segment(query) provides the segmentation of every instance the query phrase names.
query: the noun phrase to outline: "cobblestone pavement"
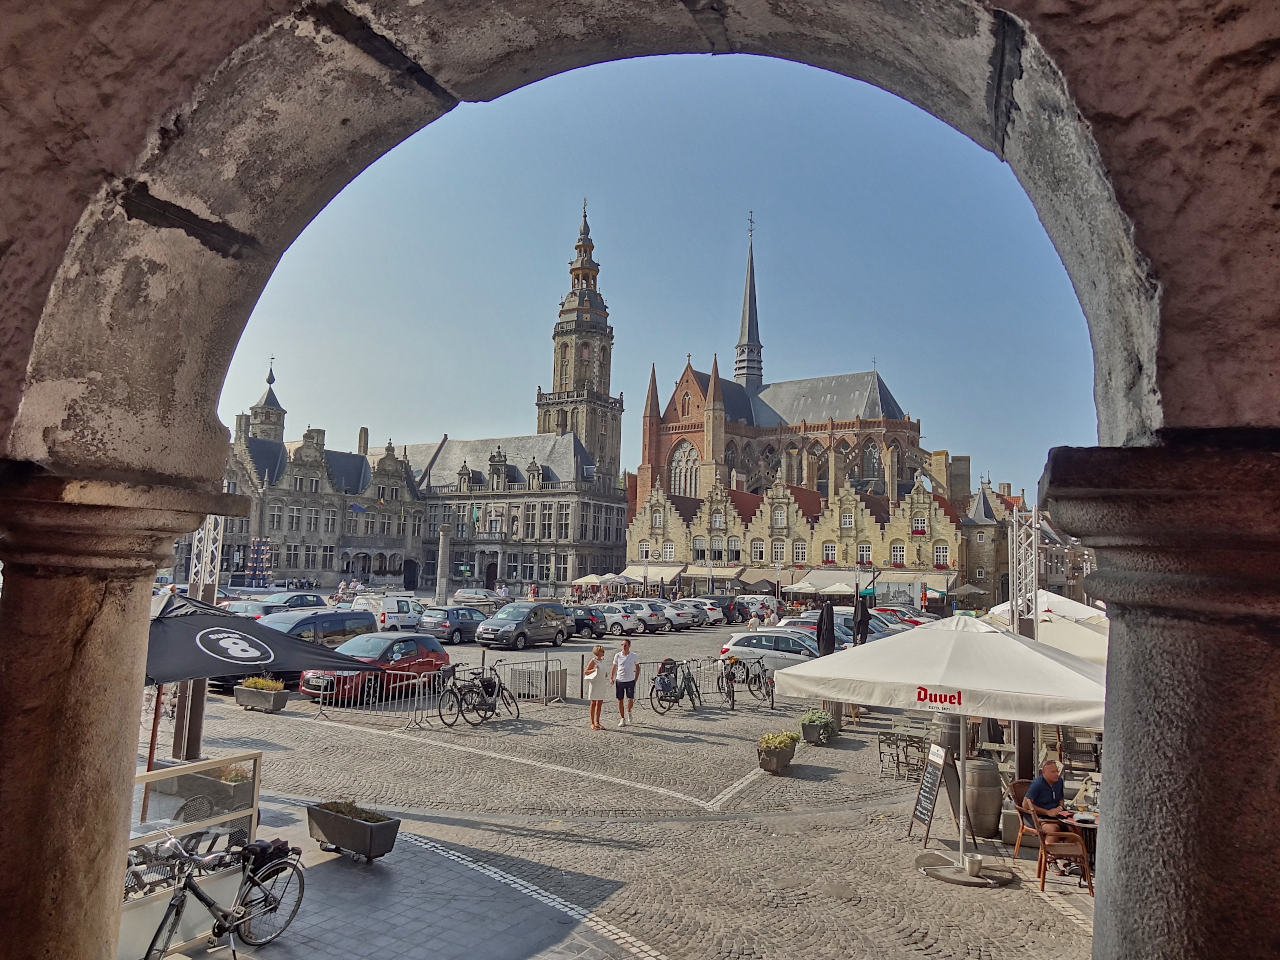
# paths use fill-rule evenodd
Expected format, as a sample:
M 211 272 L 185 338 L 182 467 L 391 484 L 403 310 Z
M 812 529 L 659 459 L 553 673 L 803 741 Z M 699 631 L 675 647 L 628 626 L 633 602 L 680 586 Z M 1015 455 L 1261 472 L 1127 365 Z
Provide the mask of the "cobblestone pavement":
M 316 721 L 314 706 L 297 700 L 277 716 L 243 712 L 226 698 L 213 697 L 206 722 L 206 749 L 210 754 L 264 750 L 264 792 L 284 798 L 348 798 L 404 816 L 404 830 L 462 858 L 474 869 L 494 869 L 578 908 L 669 958 L 763 958 L 778 960 L 912 956 L 999 958 L 1051 954 L 1064 960 L 1089 956 L 1092 913 L 1072 886 L 1052 883 L 1044 896 L 1035 888 L 1034 861 L 1014 865 L 1021 881 L 1000 890 L 976 890 L 927 880 L 914 869 L 920 839 L 905 840 L 914 784 L 881 778 L 874 734 L 854 727 L 825 749 L 801 745 L 787 777 L 771 777 L 758 771 L 753 742 L 762 731 L 797 728 L 798 705 L 780 701 L 776 713 L 749 702 L 733 713 L 711 702 L 695 713 L 679 706 L 663 717 L 639 710 L 634 728 L 588 731 L 585 704 L 525 705 L 522 720 L 402 731 L 395 723 Z M 716 654 L 727 630 L 639 638 L 643 660 Z M 954 845 L 955 829 L 940 817 L 934 827 L 942 846 Z M 1008 850 L 985 842 L 982 853 L 999 861 Z M 539 955 L 513 948 L 512 958 Z

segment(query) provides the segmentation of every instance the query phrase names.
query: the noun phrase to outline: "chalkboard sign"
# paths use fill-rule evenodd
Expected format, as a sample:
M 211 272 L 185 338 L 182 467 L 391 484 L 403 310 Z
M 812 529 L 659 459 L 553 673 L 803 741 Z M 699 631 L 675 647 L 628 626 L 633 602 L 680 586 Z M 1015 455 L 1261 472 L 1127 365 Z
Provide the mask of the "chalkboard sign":
M 924 829 L 924 842 L 927 843 L 939 791 L 945 767 L 952 767 L 950 749 L 935 743 L 931 745 L 926 764 L 923 771 L 908 830 L 909 838 L 916 822 L 920 823 Z
M 908 831 L 909 838 L 916 822 L 924 827 L 923 843 L 927 845 L 938 797 L 939 788 L 945 778 L 948 797 L 954 822 L 959 830 L 961 793 L 958 774 L 951 749 L 933 742 L 928 756 L 913 809 Z M 966 824 L 976 847 L 976 840 L 972 828 L 972 818 L 966 810 Z

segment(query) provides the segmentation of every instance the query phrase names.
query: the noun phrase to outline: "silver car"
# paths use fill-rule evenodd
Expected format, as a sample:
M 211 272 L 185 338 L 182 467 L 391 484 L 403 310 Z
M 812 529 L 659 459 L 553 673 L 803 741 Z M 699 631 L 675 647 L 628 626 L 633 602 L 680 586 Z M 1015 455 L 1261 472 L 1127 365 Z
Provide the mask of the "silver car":
M 635 613 L 625 610 L 618 604 L 596 604 L 591 607 L 605 622 L 607 631 L 612 635 L 616 636 L 624 634 L 631 635 L 644 631 L 644 624 Z
M 724 660 L 732 656 L 747 661 L 763 658 L 764 667 L 771 670 L 778 670 L 817 658 L 818 654 L 816 643 L 798 631 L 775 628 L 763 628 L 757 631 L 734 633 L 722 648 L 719 659 Z
M 689 612 L 694 616 L 694 626 L 705 626 L 709 621 L 709 616 L 705 608 L 695 602 L 687 600 L 670 601 L 670 604 L 679 610 L 683 610 Z

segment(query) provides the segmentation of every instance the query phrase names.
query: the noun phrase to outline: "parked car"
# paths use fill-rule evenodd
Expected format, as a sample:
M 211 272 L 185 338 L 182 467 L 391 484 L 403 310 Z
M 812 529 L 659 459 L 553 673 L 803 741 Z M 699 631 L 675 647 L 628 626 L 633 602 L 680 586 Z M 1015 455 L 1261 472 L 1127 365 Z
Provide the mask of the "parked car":
M 714 600 L 703 597 L 696 597 L 684 601 L 704 611 L 707 615 L 707 623 L 713 625 L 719 625 L 727 622 L 725 610 L 719 603 Z
M 434 637 L 448 643 L 458 644 L 475 640 L 478 627 L 486 618 L 480 610 L 465 606 L 453 606 L 449 607 L 425 607 L 416 632 Z
M 816 658 L 818 654 L 816 643 L 798 632 L 769 628 L 750 632 L 734 633 L 721 649 L 719 660 L 734 656 L 750 661 L 762 657 L 766 668 L 774 671 Z
M 475 600 L 499 602 L 504 599 L 497 591 L 481 588 L 459 588 L 452 596 L 451 601 L 456 604 L 464 604 Z
M 777 627 L 790 627 L 804 630 L 816 639 L 818 622 L 816 616 L 787 617 L 779 621 Z M 838 649 L 844 646 L 857 644 L 855 636 L 844 624 L 837 621 L 832 621 Z
M 417 630 L 424 608 L 421 604 L 409 597 L 397 596 L 360 595 L 356 597 L 351 604 L 352 610 L 367 610 L 373 613 L 378 620 L 380 630 L 394 631 L 403 630 Z
M 639 600 L 625 601 L 620 604 L 623 609 L 637 617 L 646 633 L 652 633 L 670 629 L 670 624 L 665 614 L 665 605 L 655 601 Z
M 709 621 L 709 615 L 703 606 L 690 600 L 674 600 L 668 604 L 679 610 L 689 612 L 693 617 L 693 626 L 705 626 Z
M 919 626 L 926 622 L 923 618 L 908 613 L 898 607 L 886 606 L 877 606 L 873 608 L 873 612 L 877 613 L 892 621 L 896 621 L 910 627 Z
M 571 632 L 585 639 L 602 637 L 606 629 L 605 622 L 592 606 L 582 605 L 565 605 L 565 611 L 571 623 Z
M 419 678 L 434 672 L 449 663 L 449 655 L 436 638 L 420 634 L 409 634 L 398 631 L 369 633 L 353 638 L 338 647 L 338 651 L 370 664 L 374 664 L 390 672 L 314 670 L 303 671 L 298 691 L 315 699 L 332 691 L 333 698 L 341 700 L 359 699 L 372 703 L 399 689 L 417 683 Z
M 908 605 L 900 604 L 884 604 L 875 606 L 875 610 L 882 610 L 886 609 L 900 613 L 907 618 L 919 621 L 925 623 L 940 619 L 937 615 Z
M 286 591 L 264 597 L 262 602 L 282 605 L 292 609 L 296 608 L 327 607 L 327 601 L 316 592 Z
M 219 605 L 226 611 L 232 613 L 257 619 L 270 614 L 288 610 L 286 606 L 278 604 L 272 604 L 261 601 L 237 600 L 231 600 Z
M 634 612 L 624 609 L 622 603 L 614 604 L 597 604 L 593 608 L 602 619 L 609 634 L 616 636 L 624 634 L 631 635 L 644 630 L 644 625 L 639 616 Z
M 696 625 L 695 614 L 690 610 L 674 606 L 669 602 L 658 599 L 650 601 L 658 605 L 663 616 L 667 620 L 670 630 L 677 631 L 689 629 Z
M 294 637 L 334 648 L 359 635 L 376 632 L 377 628 L 376 619 L 368 611 L 346 611 L 306 608 L 291 610 L 286 608 L 257 617 L 258 623 Z M 227 689 L 238 683 L 241 677 L 219 677 L 208 680 L 211 688 Z M 293 671 L 272 674 L 289 686 L 299 681 L 299 672 Z
M 496 645 L 522 649 L 533 643 L 549 642 L 556 646 L 561 646 L 568 634 L 571 624 L 562 605 L 555 601 L 526 601 L 514 601 L 504 606 L 493 616 L 481 623 L 476 634 L 476 641 L 484 645 Z
M 760 595 L 745 594 L 737 596 L 737 601 L 746 607 L 748 618 L 754 613 L 762 620 L 766 619 L 771 612 L 777 612 L 779 605 L 777 599 L 769 595 Z
M 694 598 L 715 605 L 722 612 L 723 622 L 728 623 L 739 622 L 738 611 L 739 604 L 737 597 L 729 595 L 709 595 Z M 714 616 L 711 622 L 716 622 Z

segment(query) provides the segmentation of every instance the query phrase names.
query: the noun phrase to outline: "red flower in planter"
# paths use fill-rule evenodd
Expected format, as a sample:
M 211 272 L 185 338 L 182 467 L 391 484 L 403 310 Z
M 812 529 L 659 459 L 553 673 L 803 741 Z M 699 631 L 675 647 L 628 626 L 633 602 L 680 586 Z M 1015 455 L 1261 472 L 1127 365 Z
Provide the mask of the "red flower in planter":
M 949 570 L 949 564 L 939 563 L 934 564 L 935 569 L 942 570 Z
M 905 562 L 894 562 L 890 565 L 896 569 L 900 569 L 905 568 Z

